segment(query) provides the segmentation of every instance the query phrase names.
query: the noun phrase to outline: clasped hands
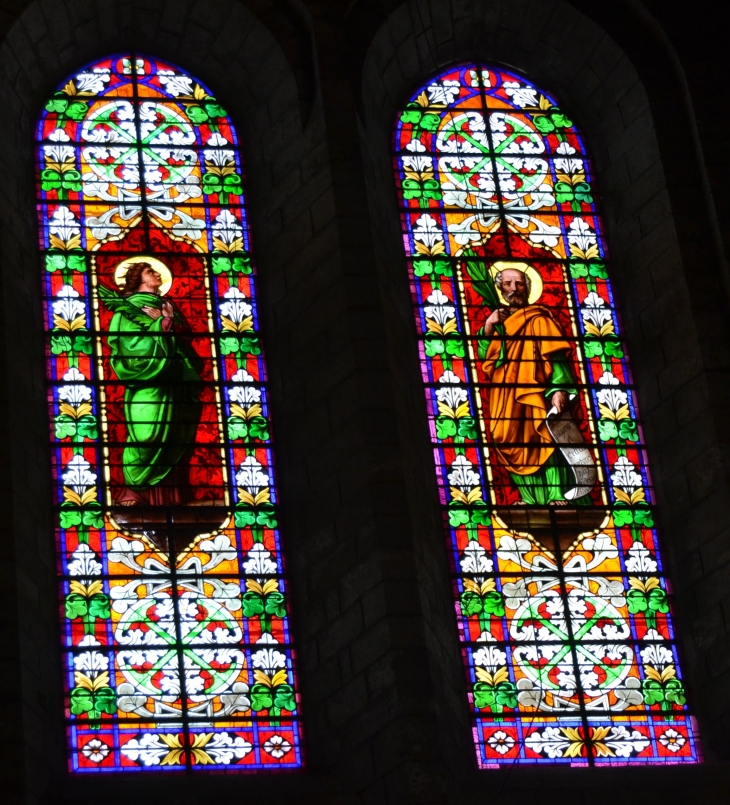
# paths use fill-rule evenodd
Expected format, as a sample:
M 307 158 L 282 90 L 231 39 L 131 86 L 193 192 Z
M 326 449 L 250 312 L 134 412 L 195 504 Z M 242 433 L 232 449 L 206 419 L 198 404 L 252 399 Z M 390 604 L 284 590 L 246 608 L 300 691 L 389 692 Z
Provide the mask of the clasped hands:
M 172 319 L 174 316 L 174 309 L 172 305 L 169 301 L 164 301 L 160 309 L 147 306 L 141 308 L 143 311 L 154 320 L 156 320 L 161 316 L 167 319 Z

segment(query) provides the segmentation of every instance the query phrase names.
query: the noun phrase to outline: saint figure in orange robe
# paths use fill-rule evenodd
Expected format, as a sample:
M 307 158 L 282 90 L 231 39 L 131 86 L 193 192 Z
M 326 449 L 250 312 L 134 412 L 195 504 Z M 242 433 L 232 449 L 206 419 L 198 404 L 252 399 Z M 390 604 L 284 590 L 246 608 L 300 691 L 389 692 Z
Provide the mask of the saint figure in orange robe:
M 506 268 L 495 275 L 495 283 L 509 307 L 495 309 L 486 320 L 482 333 L 490 338 L 482 367 L 489 385 L 489 427 L 493 450 L 498 460 L 508 471 L 524 503 L 543 505 L 565 502 L 564 492 L 576 484 L 570 468 L 555 444 L 546 424 L 547 413 L 554 406 L 559 414 L 567 408 L 577 392 L 568 357 L 571 346 L 549 308 L 535 304 L 528 304 L 530 293 L 529 278 L 521 269 Z

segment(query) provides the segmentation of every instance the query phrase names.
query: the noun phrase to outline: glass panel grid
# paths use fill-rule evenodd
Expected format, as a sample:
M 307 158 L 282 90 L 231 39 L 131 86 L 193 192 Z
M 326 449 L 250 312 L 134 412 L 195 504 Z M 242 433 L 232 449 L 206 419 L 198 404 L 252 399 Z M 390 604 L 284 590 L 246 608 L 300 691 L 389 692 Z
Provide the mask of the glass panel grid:
M 610 284 L 607 254 L 590 163 L 579 132 L 553 99 L 521 77 L 491 66 L 471 64 L 447 70 L 413 95 L 398 119 L 394 140 L 394 166 L 438 485 L 451 552 L 456 612 L 468 683 L 478 762 L 483 769 L 516 763 L 594 765 L 698 762 L 701 753 L 682 681 L 671 619 L 671 596 L 658 546 L 651 483 L 627 358 Z
M 281 553 L 265 362 L 261 345 L 240 158 L 235 132 L 223 108 L 204 86 L 179 70 L 142 55 L 127 54 L 100 61 L 75 74 L 48 102 L 37 127 L 37 192 L 47 336 L 48 395 L 57 526 L 70 768 L 73 772 L 186 772 L 287 770 L 302 767 L 300 707 L 289 618 L 289 600 Z M 160 283 L 157 293 L 125 292 L 130 261 L 150 261 Z

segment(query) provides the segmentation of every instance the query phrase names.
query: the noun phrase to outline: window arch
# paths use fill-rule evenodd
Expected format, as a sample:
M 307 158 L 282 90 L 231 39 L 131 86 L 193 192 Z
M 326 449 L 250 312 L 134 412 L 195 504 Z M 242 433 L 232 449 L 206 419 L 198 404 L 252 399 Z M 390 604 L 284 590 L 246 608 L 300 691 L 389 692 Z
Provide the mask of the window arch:
M 652 492 L 630 371 L 610 284 L 607 257 L 591 166 L 580 134 L 553 98 L 518 75 L 491 65 L 466 64 L 443 73 L 414 93 L 396 123 L 394 166 L 438 483 L 454 571 L 454 593 L 479 765 L 484 769 L 512 763 L 589 765 L 697 762 L 700 750 L 681 679 L 669 604 L 669 587 L 657 541 Z
M 253 265 L 237 134 L 223 107 L 204 85 L 177 68 L 150 57 L 129 53 L 94 62 L 67 80 L 47 103 L 37 126 L 37 192 L 47 339 L 47 370 L 62 607 L 69 762 L 72 772 L 231 770 L 252 771 L 301 767 L 301 730 L 277 514 L 265 363 L 260 342 Z

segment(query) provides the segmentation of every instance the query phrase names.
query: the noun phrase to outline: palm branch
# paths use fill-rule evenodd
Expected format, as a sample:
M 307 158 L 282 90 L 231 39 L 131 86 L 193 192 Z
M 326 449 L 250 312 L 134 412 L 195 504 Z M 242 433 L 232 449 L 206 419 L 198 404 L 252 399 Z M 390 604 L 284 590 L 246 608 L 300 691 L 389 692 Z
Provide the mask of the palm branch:
M 475 256 L 471 249 L 464 250 L 466 272 L 472 280 L 472 287 L 482 299 L 491 312 L 504 305 L 499 298 L 494 280 L 485 263 L 482 259 L 468 259 Z M 499 359 L 497 361 L 497 366 L 501 365 L 506 358 L 506 345 L 504 341 L 505 332 L 504 325 L 500 323 L 495 325 L 495 330 L 502 340 Z M 483 359 L 487 353 L 488 341 L 480 340 L 478 346 L 479 357 Z
M 148 329 L 150 322 L 150 317 L 118 293 L 102 285 L 98 284 L 98 293 L 100 298 L 106 307 L 113 313 L 120 313 L 137 325 L 143 328 Z

